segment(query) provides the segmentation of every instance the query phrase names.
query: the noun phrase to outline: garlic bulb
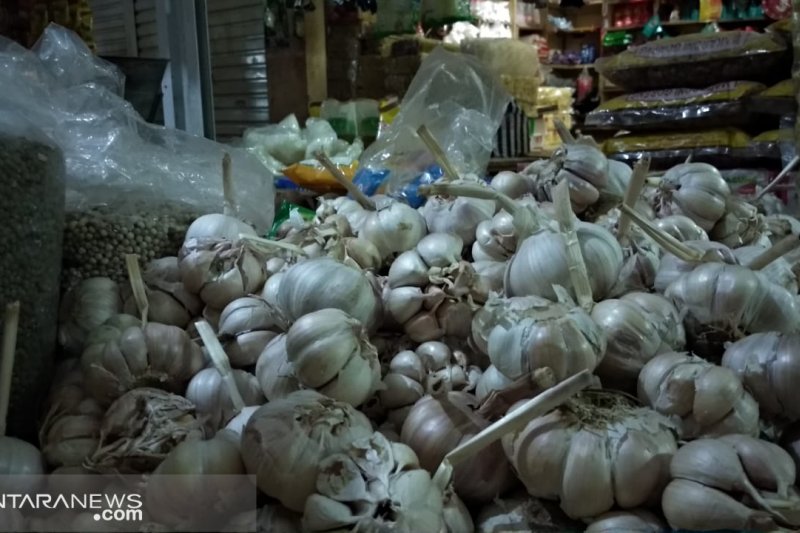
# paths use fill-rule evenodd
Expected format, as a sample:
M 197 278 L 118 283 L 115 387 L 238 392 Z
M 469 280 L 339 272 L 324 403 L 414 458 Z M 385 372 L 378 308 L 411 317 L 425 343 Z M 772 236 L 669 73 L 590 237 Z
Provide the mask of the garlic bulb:
M 729 186 L 716 168 L 708 164 L 702 163 L 686 163 L 675 166 L 666 172 L 659 185 L 659 215 L 684 215 L 690 218 L 706 231 L 711 231 L 715 224 L 724 216 L 726 209 L 726 203 L 731 193 Z
M 380 252 L 371 241 L 362 238 L 346 237 L 329 250 L 329 255 L 338 261 L 340 261 L 349 266 L 365 270 L 377 271 L 382 266 L 383 262 Z
M 703 436 L 710 437 L 736 433 L 758 436 L 758 405 L 744 389 L 740 380 L 731 370 L 713 364 L 693 355 L 684 353 L 665 353 L 655 357 L 646 364 L 639 375 L 638 390 L 639 399 L 646 405 L 666 416 L 673 416 L 679 428 L 681 439 L 691 439 Z
M 262 391 L 270 402 L 285 397 L 291 393 L 300 390 L 301 386 L 288 359 L 286 348 L 286 334 L 280 334 L 271 341 L 263 350 L 257 361 L 255 372 Z
M 381 371 L 376 348 L 371 344 L 361 323 L 340 309 L 322 309 L 300 317 L 287 332 L 285 345 L 287 357 L 299 382 L 306 387 L 315 389 L 331 398 L 358 407 L 374 393 L 380 385 Z
M 781 287 L 764 279 L 745 267 L 718 263 L 706 263 L 677 279 L 665 290 L 665 296 L 673 301 L 679 310 L 686 313 L 684 323 L 690 348 L 701 356 L 720 356 L 722 344 L 747 334 L 770 331 L 789 333 L 797 332 L 800 327 L 800 306 L 796 297 Z
M 261 298 L 271 305 L 277 308 L 278 307 L 277 296 L 281 283 L 285 275 L 284 270 L 270 276 L 265 283 L 261 293 Z
M 762 417 L 776 418 L 793 421 L 800 420 L 800 405 L 797 401 L 797 377 L 800 370 L 800 335 L 772 331 L 750 335 L 728 346 L 722 358 L 722 365 L 732 370 L 741 380 L 745 387 L 758 403 Z M 773 320 L 778 321 L 779 314 L 774 314 Z
M 515 253 L 517 246 L 517 240 L 513 218 L 507 211 L 503 210 L 490 219 L 482 221 L 477 227 L 475 231 L 474 243 L 472 245 L 472 256 L 475 261 L 506 261 Z
M 513 199 L 516 199 L 533 192 L 532 184 L 527 176 L 519 173 L 510 171 L 501 171 L 494 176 L 490 182 L 490 186 L 494 189 Z
M 195 239 L 200 240 L 225 240 L 234 242 L 238 240 L 241 234 L 257 236 L 255 229 L 251 226 L 234 217 L 227 215 L 214 213 L 201 216 L 192 222 L 187 231 L 184 239 L 187 241 Z
M 655 356 L 661 353 L 681 350 L 685 345 L 685 335 L 680 314 L 670 301 L 660 295 L 640 292 L 632 292 L 619 299 L 604 300 L 593 307 L 591 317 L 605 333 L 607 344 L 605 354 L 597 369 L 597 373 L 605 385 L 622 390 L 635 391 L 637 377 L 643 366 Z
M 358 237 L 363 238 L 372 242 L 384 258 L 406 251 L 414 247 L 427 232 L 427 225 L 425 219 L 420 213 L 406 204 L 387 198 L 377 199 L 375 210 L 369 213 L 357 233 Z
M 365 416 L 348 404 L 336 401 L 311 390 L 302 390 L 264 405 L 251 416 L 242 435 L 241 452 L 248 473 L 255 476 L 260 490 L 279 501 L 290 509 L 301 513 L 305 507 L 306 501 L 315 491 L 322 461 L 334 454 L 345 452 L 350 444 L 358 439 L 370 437 L 373 432 L 371 424 Z
M 144 328 L 136 327 L 127 328 L 116 340 L 108 342 L 101 352 L 85 352 L 81 362 L 85 375 L 87 389 L 103 405 L 107 405 L 128 391 L 144 386 L 152 386 L 175 392 L 182 392 L 191 378 L 204 367 L 204 359 L 200 347 L 191 340 L 185 331 L 176 327 L 153 323 L 149 323 Z
M 533 173 L 534 193 L 538 201 L 552 201 L 553 190 L 557 184 L 563 180 L 567 180 L 569 184 L 571 204 L 575 213 L 581 213 L 599 200 L 600 191 L 608 185 L 608 160 L 599 148 L 591 143 L 580 141 L 568 143 L 559 148 L 550 159 L 542 164 L 530 166 L 524 173 L 528 174 Z
M 268 343 L 278 335 L 277 331 L 285 330 L 286 325 L 278 310 L 261 298 L 255 297 L 244 297 L 233 301 L 223 309 L 219 319 L 218 334 L 226 343 L 226 353 L 229 357 L 231 365 L 235 367 L 245 367 L 255 364 L 259 356 Z
M 654 283 L 655 290 L 663 293 L 669 285 L 683 275 L 692 271 L 699 264 L 693 262 L 685 261 L 671 254 L 665 254 L 661 259 Z M 730 264 L 739 264 L 733 251 L 723 244 L 712 241 L 704 241 L 686 241 L 684 244 L 693 249 L 702 252 L 706 252 L 713 251 L 719 258 L 722 262 Z
M 185 440 L 199 439 L 203 435 L 200 424 L 193 415 L 195 406 L 187 399 L 159 389 L 141 387 L 130 391 L 119 397 L 105 413 L 100 430 L 100 441 L 97 448 L 84 464 L 87 469 L 101 473 L 133 474 L 150 472 L 156 468 L 173 448 Z
M 777 493 L 779 498 L 787 498 L 789 489 L 794 484 L 795 474 L 791 457 L 777 445 L 744 435 L 731 435 L 714 439 L 700 439 L 685 444 L 675 453 L 670 464 L 670 473 L 673 479 L 665 490 L 662 499 L 662 509 L 671 527 L 678 529 L 704 530 L 766 528 L 774 529 L 774 519 L 782 521 L 783 517 L 764 499 L 759 491 L 771 491 Z M 731 496 L 741 492 L 752 498 L 755 509 L 737 501 Z
M 629 241 L 629 245 L 622 248 L 624 260 L 616 282 L 608 295 L 617 297 L 633 291 L 648 291 L 654 286 L 656 277 L 660 266 L 660 250 L 655 242 L 635 230 L 630 232 L 637 236 Z
M 493 533 L 519 531 L 578 531 L 583 529 L 583 525 L 566 517 L 561 510 L 551 502 L 532 498 L 524 492 L 509 498 L 498 499 L 483 507 L 477 515 L 475 522 L 475 533 Z
M 315 223 L 322 223 L 332 216 L 339 215 L 344 216 L 353 232 L 358 233 L 364 224 L 370 212 L 363 207 L 359 202 L 345 196 L 339 196 L 331 199 L 322 200 L 316 212 Z
M 294 265 L 285 272 L 277 293 L 278 306 L 290 321 L 296 320 L 308 313 L 328 308 L 340 309 L 359 321 L 370 331 L 377 329 L 381 315 L 381 302 L 368 278 L 362 272 L 327 258 L 318 258 L 304 261 Z
M 237 442 L 222 432 L 210 440 L 194 440 L 181 442 L 171 451 L 148 478 L 144 498 L 150 516 L 160 524 L 185 527 L 191 524 L 206 528 L 210 513 L 214 513 L 214 519 L 229 515 L 249 497 L 245 491 L 252 491 L 252 485 L 242 481 L 246 473 Z M 208 483 L 199 483 L 205 476 L 209 476 Z
M 666 530 L 665 525 L 662 520 L 652 513 L 643 509 L 634 509 L 627 511 L 612 511 L 601 515 L 594 519 L 584 533 L 621 533 L 625 532 L 654 533 L 659 533 Z
M 473 395 L 463 392 L 449 392 L 434 396 L 426 396 L 416 402 L 402 425 L 401 441 L 412 448 L 419 458 L 421 466 L 433 474 L 446 455 L 460 444 L 485 428 L 489 424 L 474 412 L 478 402 Z M 491 501 L 511 488 L 515 480 L 499 442 L 496 442 L 455 466 L 454 488 L 457 494 L 466 501 L 484 503 Z
M 651 409 L 633 407 L 629 401 L 621 396 L 600 391 L 587 393 L 545 416 L 533 420 L 522 429 L 504 436 L 502 440 L 506 455 L 530 494 L 534 497 L 559 500 L 561 508 L 571 518 L 591 518 L 611 510 L 615 504 L 623 508 L 634 508 L 657 500 L 669 478 L 668 462 L 677 449 L 674 424 Z
M 43 455 L 49 465 L 57 467 L 81 465 L 86 457 L 96 449 L 99 438 L 101 420 L 105 411 L 86 392 L 82 370 L 78 359 L 68 359 L 58 369 L 46 401 L 47 411 L 40 428 L 39 439 Z
M 265 280 L 264 267 L 254 254 L 245 245 L 235 245 L 231 241 L 219 240 L 202 240 L 190 239 L 185 242 L 179 254 L 181 278 L 185 288 L 189 291 L 198 295 L 210 307 L 221 310 L 233 300 L 259 291 Z
M 378 394 L 381 406 L 388 410 L 389 420 L 398 431 L 415 403 L 426 394 L 438 394 L 451 391 L 472 391 L 479 381 L 480 371 L 478 367 L 469 365 L 465 353 L 458 351 L 452 351 L 445 343 L 430 341 L 419 345 L 415 351 L 407 350 L 400 351 L 391 359 L 388 370 L 383 379 L 382 387 Z
M 0 464 L 0 489 L 5 493 L 35 493 L 42 483 L 47 470 L 43 455 L 37 447 L 27 441 L 7 436 L 0 436 L 0 456 L 2 460 Z
M 708 241 L 709 237 L 705 230 L 695 223 L 695 221 L 684 215 L 670 215 L 655 219 L 654 223 L 657 228 L 674 237 L 680 242 L 695 241 Z
M 783 287 L 793 294 L 798 294 L 798 279 L 790 263 L 783 257 L 779 257 L 760 270 L 755 271 L 766 279 Z M 746 265 L 764 252 L 768 248 L 760 245 L 753 245 L 751 246 L 742 246 L 733 250 L 733 253 L 741 265 Z
M 552 286 L 557 285 L 564 287 L 575 298 L 574 288 L 569 273 L 565 237 L 561 232 L 541 231 L 521 242 L 516 253 L 509 261 L 505 277 L 505 291 L 507 296 L 540 296 L 554 301 L 558 298 Z M 589 278 L 594 298 L 598 301 L 604 299 L 609 293 L 617 281 L 623 262 L 623 253 L 615 237 L 608 231 L 597 225 L 578 221 L 576 227 L 581 250 L 586 264 L 592 267 L 589 271 Z
M 630 182 L 632 176 L 633 170 L 627 163 L 611 159 L 608 159 L 608 165 L 607 182 L 602 192 L 614 197 L 623 198 Z
M 303 529 L 310 532 L 343 531 L 378 531 L 439 532 L 446 531 L 442 493 L 426 471 L 419 469 L 416 456 L 407 446 L 387 441 L 379 432 L 350 442 L 341 452 L 331 454 L 320 462 L 314 493 L 306 500 L 303 515 Z
M 597 367 L 606 349 L 606 338 L 603 331 L 583 309 L 563 303 L 554 303 L 539 297 L 530 296 L 505 299 L 493 298 L 474 316 L 472 332 L 478 346 L 484 346 L 493 365 L 508 378 L 517 379 L 540 368 L 551 368 L 557 380 L 561 381 L 585 369 L 592 371 Z
M 203 421 L 207 435 L 212 435 L 237 414 L 230 392 L 224 384 L 222 376 L 216 368 L 206 368 L 197 373 L 190 381 L 186 390 L 185 397 L 196 406 L 196 416 Z M 267 402 L 256 376 L 241 370 L 233 369 L 232 374 L 236 385 L 246 406 L 260 405 Z
M 730 196 L 727 200 L 726 211 L 724 215 L 714 226 L 709 233 L 709 237 L 732 248 L 753 244 L 761 237 L 765 229 L 763 219 L 755 206 L 736 196 Z
M 460 238 L 464 245 L 469 246 L 475 241 L 477 227 L 481 223 L 492 218 L 496 210 L 495 201 L 483 199 L 462 197 L 449 198 L 438 196 L 433 196 L 419 209 L 426 222 L 429 232 L 455 235 Z
M 69 354 L 80 355 L 83 350 L 86 337 L 91 331 L 102 324 L 108 319 L 122 311 L 122 301 L 118 284 L 109 278 L 96 277 L 83 280 L 65 294 L 60 306 L 59 317 L 59 342 Z
M 197 295 L 187 290 L 181 280 L 178 257 L 165 257 L 156 260 L 147 265 L 142 275 L 149 304 L 148 311 L 148 317 L 151 321 L 184 328 L 188 325 L 191 319 L 200 315 L 203 309 L 203 303 Z M 123 309 L 125 313 L 138 316 L 139 312 L 130 286 L 125 286 L 122 291 L 124 302 Z

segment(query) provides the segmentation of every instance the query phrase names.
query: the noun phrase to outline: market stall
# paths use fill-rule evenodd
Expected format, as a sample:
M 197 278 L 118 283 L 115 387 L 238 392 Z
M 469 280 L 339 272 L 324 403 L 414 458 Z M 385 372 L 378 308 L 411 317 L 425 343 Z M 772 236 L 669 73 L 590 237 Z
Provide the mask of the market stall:
M 246 128 L 227 144 L 148 122 L 126 99 L 122 70 L 96 54 L 78 33 L 54 23 L 30 47 L 0 39 L 0 217 L 6 229 L 0 253 L 0 486 L 27 494 L 113 494 L 140 505 L 107 519 L 101 507 L 28 508 L 3 504 L 0 529 L 11 531 L 395 531 L 411 533 L 522 531 L 797 531 L 800 526 L 800 406 L 794 394 L 800 371 L 800 228 L 795 191 L 797 90 L 790 82 L 793 44 L 783 22 L 768 32 L 728 32 L 669 37 L 598 60 L 592 72 L 629 91 L 586 114 L 585 123 L 610 137 L 589 137 L 572 114 L 577 88 L 548 86 L 539 51 L 515 38 L 524 24 L 499 10 L 456 2 L 361 2 L 375 39 L 340 1 L 330 7 L 327 39 L 306 43 L 309 53 L 328 50 L 308 88 L 309 118 L 292 114 Z M 267 13 L 286 15 L 287 4 L 269 4 Z

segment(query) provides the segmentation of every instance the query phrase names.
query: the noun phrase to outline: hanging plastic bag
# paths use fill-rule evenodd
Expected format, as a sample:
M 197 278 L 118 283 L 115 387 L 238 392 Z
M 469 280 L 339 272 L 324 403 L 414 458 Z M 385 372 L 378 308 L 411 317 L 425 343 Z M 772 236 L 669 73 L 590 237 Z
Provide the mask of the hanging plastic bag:
M 472 20 L 470 5 L 470 0 L 422 0 L 422 7 L 421 20 L 424 28 L 434 28 L 458 22 L 466 22 Z
M 420 0 L 377 0 L 377 19 L 374 28 L 374 32 L 377 37 L 382 37 L 390 35 L 407 34 L 412 34 L 416 33 L 418 24 L 420 19 Z

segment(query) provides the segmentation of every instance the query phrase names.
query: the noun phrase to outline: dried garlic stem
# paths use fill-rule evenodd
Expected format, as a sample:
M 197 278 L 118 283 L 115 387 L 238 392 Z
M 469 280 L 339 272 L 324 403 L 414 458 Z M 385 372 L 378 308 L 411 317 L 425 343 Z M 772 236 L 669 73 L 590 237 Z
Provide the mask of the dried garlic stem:
M 513 382 L 502 389 L 490 392 L 480 405 L 476 412 L 483 418 L 489 420 L 494 420 L 504 415 L 513 404 L 524 399 L 536 396 L 556 384 L 556 378 L 551 367 L 544 367 L 528 373 Z
M 517 233 L 517 242 L 520 242 L 540 229 L 536 214 L 531 211 L 532 207 L 521 206 L 508 196 L 492 188 L 471 184 L 436 183 L 431 185 L 423 185 L 418 188 L 418 194 L 425 196 L 443 195 L 454 196 L 461 196 L 482 199 L 495 200 L 499 206 L 513 217 L 515 229 Z
M 800 246 L 800 235 L 792 234 L 785 237 L 768 249 L 745 265 L 752 270 L 761 270 L 777 259 Z
M 446 178 L 450 180 L 456 180 L 460 178 L 458 173 L 448 158 L 445 153 L 428 128 L 424 124 L 417 130 L 417 134 L 424 143 L 433 156 L 436 161 L 441 167 L 444 170 Z
M 684 163 L 685 164 L 689 164 L 692 162 L 693 158 L 693 154 L 689 154 L 686 159 Z
M 149 303 L 137 256 L 136 254 L 126 254 L 125 259 L 127 269 L 130 283 L 136 305 L 141 315 L 142 328 L 147 325 L 149 307 Z
M 234 408 L 238 413 L 246 406 L 240 392 L 237 387 L 229 360 L 209 323 L 204 320 L 195 323 L 196 328 L 204 344 L 215 367 L 220 374 L 232 400 Z
M 634 210 L 637 201 L 644 187 L 649 169 L 650 163 L 649 158 L 642 158 L 635 164 L 631 178 L 625 193 L 623 204 Z M 628 215 L 623 212 L 620 217 L 617 235 L 618 241 L 622 244 L 627 244 L 631 221 Z
M 557 219 L 566 242 L 566 253 L 569 273 L 578 304 L 589 313 L 594 305 L 592 290 L 584 258 L 582 254 L 575 224 L 575 216 L 571 207 L 568 182 L 565 178 L 554 188 L 554 202 Z
M 563 144 L 574 144 L 576 141 L 575 137 L 571 134 L 569 130 L 564 123 L 560 120 L 555 120 L 554 123 L 557 132 Z
M 638 212 L 625 205 L 620 205 L 621 212 L 631 218 L 636 225 L 666 251 L 687 262 L 701 262 L 706 260 L 706 255 L 699 251 L 691 248 L 679 241 L 671 235 L 661 230 L 653 225 L 643 216 Z
M 6 433 L 6 427 L 9 404 L 17 338 L 20 310 L 20 302 L 16 301 L 7 305 L 5 310 L 2 349 L 0 364 L 0 437 L 4 437 Z
M 659 187 L 662 181 L 662 178 L 657 176 L 651 176 L 646 179 L 646 180 L 645 184 L 650 187 Z
M 800 162 L 800 155 L 797 155 L 785 166 L 775 179 L 768 184 L 757 196 L 753 202 L 757 202 L 763 198 L 767 194 L 771 192 Z
M 255 247 L 270 248 L 276 248 L 285 250 L 299 255 L 306 256 L 307 252 L 294 244 L 281 242 L 245 234 L 239 234 L 239 240 L 248 244 L 254 245 Z
M 365 209 L 376 212 L 377 208 L 375 202 L 362 192 L 352 181 L 347 179 L 338 167 L 332 162 L 328 156 L 321 151 L 315 153 L 315 158 L 325 169 L 329 171 L 333 178 Z
M 230 155 L 225 151 L 222 161 L 223 187 L 224 206 L 223 213 L 228 216 L 234 216 L 235 212 L 235 207 L 233 187 L 233 180 L 231 166 L 232 161 Z
M 594 382 L 591 374 L 588 370 L 584 370 L 579 373 L 554 386 L 531 399 L 522 406 L 486 428 L 476 435 L 460 445 L 447 454 L 438 468 L 434 476 L 434 482 L 443 490 L 449 485 L 452 478 L 454 466 L 484 449 L 510 432 L 519 430 L 534 418 L 541 416 L 561 405 Z

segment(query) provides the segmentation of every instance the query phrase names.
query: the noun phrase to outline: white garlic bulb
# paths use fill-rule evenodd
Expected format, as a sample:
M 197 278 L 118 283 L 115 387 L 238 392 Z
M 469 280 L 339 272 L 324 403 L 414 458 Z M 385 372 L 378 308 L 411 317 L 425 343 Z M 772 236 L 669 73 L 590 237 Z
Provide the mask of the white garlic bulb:
M 695 221 L 684 215 L 670 215 L 655 219 L 654 224 L 657 228 L 674 237 L 680 242 L 695 241 L 708 241 L 709 237 L 705 230 L 695 223 Z
M 192 222 L 187 230 L 184 240 L 187 241 L 194 239 L 207 240 L 226 240 L 234 242 L 238 240 L 241 234 L 253 236 L 257 236 L 257 233 L 253 227 L 232 216 L 214 213 L 201 216 Z
M 96 277 L 85 279 L 65 294 L 59 310 L 59 342 L 69 354 L 80 355 L 84 349 L 85 338 L 90 332 L 121 311 L 123 305 L 118 284 L 109 278 Z
M 185 397 L 196 405 L 196 415 L 203 420 L 207 435 L 212 435 L 227 424 L 230 419 L 238 413 L 228 389 L 223 382 L 223 377 L 216 368 L 206 368 L 197 373 L 191 380 L 186 389 Z M 234 369 L 232 373 L 235 384 L 246 406 L 262 405 L 266 401 L 256 376 L 242 370 Z
M 280 334 L 267 344 L 258 359 L 256 366 L 256 376 L 264 394 L 270 402 L 287 396 L 291 393 L 301 389 L 301 386 L 288 359 L 286 348 L 286 334 Z
M 501 171 L 494 176 L 490 182 L 490 186 L 494 189 L 513 199 L 516 199 L 533 192 L 532 183 L 528 177 L 520 173 L 509 171 Z
M 796 297 L 781 287 L 764 279 L 745 267 L 718 263 L 705 263 L 679 278 L 668 287 L 665 293 L 681 312 L 685 312 L 684 324 L 691 349 L 700 356 L 721 356 L 722 344 L 744 334 L 773 331 L 791 334 L 800 330 L 800 305 Z
M 370 331 L 377 329 L 382 313 L 381 302 L 373 286 L 363 272 L 347 266 L 329 258 L 317 258 L 300 262 L 289 268 L 284 274 L 277 292 L 277 300 L 279 307 L 291 322 L 311 312 L 329 308 L 340 309 L 359 321 Z
M 800 420 L 800 404 L 797 400 L 797 377 L 800 373 L 800 335 L 772 331 L 763 333 L 755 333 L 735 342 L 727 347 L 722 359 L 722 365 L 736 373 L 746 388 L 754 397 L 760 408 L 762 417 L 785 419 L 791 421 Z M 773 318 L 777 320 L 777 314 Z
M 639 292 L 632 292 L 619 299 L 605 300 L 593 306 L 591 317 L 605 332 L 607 343 L 605 354 L 597 369 L 597 373 L 603 381 L 604 385 L 631 391 L 635 390 L 637 377 L 642 368 L 650 359 L 659 354 L 683 349 L 685 345 L 685 335 L 680 314 L 672 303 L 661 295 Z
M 754 244 L 763 235 L 765 228 L 763 218 L 755 206 L 743 199 L 732 195 L 727 200 L 726 211 L 724 215 L 714 226 L 709 233 L 709 237 L 732 248 Z
M 585 533 L 659 533 L 665 531 L 665 525 L 662 520 L 652 513 L 644 509 L 634 509 L 623 511 L 612 511 L 601 515 L 594 519 L 585 531 Z
M 427 233 L 427 225 L 425 220 L 419 212 L 406 204 L 387 198 L 376 199 L 376 209 L 368 213 L 360 228 L 357 232 L 357 236 L 372 242 L 384 258 L 412 249 Z
M 567 289 L 572 297 L 576 297 L 569 272 L 565 236 L 560 233 L 545 230 L 535 234 L 523 241 L 518 247 L 516 254 L 509 260 L 505 278 L 505 291 L 507 296 L 540 296 L 554 301 L 558 298 L 552 286 L 559 285 Z M 598 301 L 606 297 L 617 282 L 623 262 L 623 253 L 616 239 L 610 232 L 595 224 L 577 222 L 576 227 L 578 238 L 585 263 L 592 266 L 589 270 L 589 278 L 594 298 Z
M 680 259 L 674 255 L 666 253 L 661 259 L 654 283 L 655 290 L 663 293 L 669 285 L 683 275 L 692 271 L 699 264 Z M 706 252 L 713 251 L 719 258 L 722 262 L 730 264 L 739 264 L 733 251 L 723 244 L 712 241 L 701 241 L 686 241 L 684 244 L 693 249 L 702 252 Z
M 151 262 L 145 267 L 142 278 L 145 283 L 145 289 L 148 302 L 148 319 L 155 322 L 184 328 L 188 326 L 191 319 L 200 316 L 203 309 L 203 303 L 197 295 L 187 290 L 181 280 L 178 257 L 164 257 Z M 132 315 L 138 315 L 139 311 L 130 286 L 124 286 L 121 291 L 124 302 L 123 309 L 125 313 Z
M 313 388 L 331 398 L 357 407 L 368 399 L 380 386 L 381 372 L 376 349 L 369 341 L 361 323 L 339 309 L 322 309 L 303 316 L 292 325 L 286 336 L 286 349 L 287 357 L 299 382 L 306 387 Z
M 628 246 L 622 248 L 624 260 L 617 280 L 609 295 L 616 297 L 626 294 L 632 291 L 648 291 L 654 286 L 656 277 L 661 264 L 660 250 L 656 243 L 644 235 L 639 235 L 635 228 L 631 233 L 637 236 L 630 241 Z
M 534 497 L 559 500 L 561 507 L 570 518 L 591 518 L 611 510 L 615 504 L 623 508 L 643 506 L 658 500 L 664 487 L 669 480 L 669 461 L 677 449 L 674 424 L 651 409 L 632 407 L 629 401 L 611 393 L 595 392 L 570 401 L 566 406 L 531 421 L 523 429 L 505 435 L 502 440 L 506 455 L 530 494 Z
M 731 194 L 730 187 L 715 167 L 705 163 L 686 163 L 675 166 L 666 172 L 659 186 L 659 214 L 664 215 L 682 214 L 690 218 L 706 231 L 710 231 L 714 226 L 725 214 L 727 200 Z
M 798 279 L 790 263 L 783 257 L 779 257 L 757 272 L 767 280 L 777 284 L 787 289 L 791 293 L 798 294 Z M 759 245 L 737 247 L 733 252 L 740 264 L 745 265 L 759 256 L 769 248 Z
M 475 261 L 506 261 L 515 253 L 517 246 L 517 239 L 513 216 L 503 209 L 490 219 L 482 221 L 476 228 L 474 242 L 472 246 L 472 256 Z
M 218 335 L 225 341 L 226 353 L 229 357 L 231 365 L 235 367 L 245 367 L 255 364 L 266 345 L 286 327 L 285 321 L 276 308 L 261 298 L 248 296 L 234 300 L 223 309 L 220 315 L 217 331 Z
M 744 389 L 740 380 L 731 370 L 715 365 L 691 354 L 674 352 L 657 355 L 643 367 L 638 379 L 638 396 L 643 403 L 664 415 L 674 417 L 679 428 L 681 438 L 690 439 L 706 436 L 710 437 L 736 433 L 758 436 L 758 405 Z
M 495 202 L 491 200 L 463 197 L 447 198 L 439 196 L 433 196 L 419 209 L 426 222 L 429 232 L 451 234 L 459 237 L 465 245 L 469 246 L 474 242 L 476 229 L 480 223 L 491 218 L 494 214 L 496 209 Z

